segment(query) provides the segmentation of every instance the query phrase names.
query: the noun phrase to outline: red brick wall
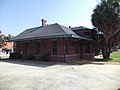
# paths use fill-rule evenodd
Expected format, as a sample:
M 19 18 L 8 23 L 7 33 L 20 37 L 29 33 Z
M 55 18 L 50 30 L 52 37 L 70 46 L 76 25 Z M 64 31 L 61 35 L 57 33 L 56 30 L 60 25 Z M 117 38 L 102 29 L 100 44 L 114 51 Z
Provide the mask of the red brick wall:
M 85 60 L 94 60 L 94 54 L 81 54 L 80 57 L 80 59 Z
M 16 47 L 15 52 L 20 53 L 20 47 L 21 49 L 19 42 L 16 42 Z
M 15 43 L 6 41 L 3 43 L 2 49 L 3 48 L 13 49 L 13 44 Z
M 65 59 L 66 61 L 67 62 L 72 61 L 76 61 L 80 60 L 80 55 L 78 54 L 75 54 L 71 55 L 66 55 Z
M 64 55 L 64 39 L 58 39 L 57 43 L 58 47 L 57 45 L 58 51 L 58 55 Z
M 40 56 L 46 54 L 44 53 L 49 53 L 51 54 L 50 56 L 50 60 L 53 61 L 65 61 L 63 60 L 70 61 L 74 60 L 89 59 L 93 59 L 94 57 L 93 47 L 93 43 L 91 43 L 91 53 L 87 54 L 85 53 L 85 49 L 84 44 L 87 43 L 81 40 L 80 41 L 72 39 L 68 39 L 65 41 L 66 40 L 61 38 L 59 39 L 47 39 L 36 41 L 31 41 L 27 42 L 28 43 L 28 54 L 32 55 L 36 55 L 36 59 L 40 60 Z M 52 55 L 52 49 L 51 42 L 53 40 L 57 40 L 57 55 Z M 64 42 L 66 42 L 67 41 L 69 43 L 68 48 L 68 53 L 65 57 L 64 54 L 65 56 L 64 47 Z M 40 54 L 36 54 L 36 42 L 39 43 L 40 43 Z M 19 54 L 21 50 L 20 50 L 21 48 L 19 44 L 21 43 L 17 43 L 16 49 L 18 53 L 19 51 Z M 25 42 L 22 43 L 27 43 L 26 42 Z M 77 50 L 78 52 L 75 51 Z M 82 41 L 82 45 L 81 43 Z
M 28 50 L 29 52 L 28 53 L 32 55 L 36 54 L 35 53 L 35 48 L 36 50 L 35 46 L 35 42 L 33 41 L 29 42 L 28 43 Z

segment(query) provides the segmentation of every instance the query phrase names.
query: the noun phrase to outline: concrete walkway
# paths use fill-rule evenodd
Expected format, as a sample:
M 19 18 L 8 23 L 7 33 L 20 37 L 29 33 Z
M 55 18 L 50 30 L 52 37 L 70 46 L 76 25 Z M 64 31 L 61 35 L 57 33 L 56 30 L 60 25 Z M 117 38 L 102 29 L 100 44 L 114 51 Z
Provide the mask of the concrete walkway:
M 118 90 L 116 89 L 120 88 L 120 65 L 100 65 L 94 64 L 76 65 L 55 65 L 37 64 L 35 62 L 34 66 L 32 63 L 20 62 L 15 61 L 9 62 L 3 60 L 1 61 L 0 62 L 0 90 Z

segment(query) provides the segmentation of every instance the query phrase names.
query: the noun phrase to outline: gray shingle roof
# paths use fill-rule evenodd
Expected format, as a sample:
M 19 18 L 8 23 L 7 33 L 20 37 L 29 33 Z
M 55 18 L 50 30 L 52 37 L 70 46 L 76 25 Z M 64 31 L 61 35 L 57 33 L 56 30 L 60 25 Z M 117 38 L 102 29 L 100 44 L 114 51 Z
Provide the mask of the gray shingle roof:
M 82 26 L 78 26 L 80 27 L 76 27 L 70 28 L 74 31 L 75 30 L 84 30 L 89 29 L 89 28 Z
M 26 40 L 40 39 L 47 38 L 57 38 L 68 37 L 79 38 L 79 36 L 74 33 L 71 29 L 59 24 L 55 23 L 55 24 L 48 25 L 44 27 L 39 26 L 41 27 L 39 27 L 31 28 L 24 31 L 12 39 L 13 41 Z

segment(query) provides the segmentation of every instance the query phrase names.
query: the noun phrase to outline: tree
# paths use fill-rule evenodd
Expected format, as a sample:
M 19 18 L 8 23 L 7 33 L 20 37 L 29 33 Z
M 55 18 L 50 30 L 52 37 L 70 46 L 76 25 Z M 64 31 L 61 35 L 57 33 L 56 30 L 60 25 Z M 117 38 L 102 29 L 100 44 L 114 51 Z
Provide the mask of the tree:
M 0 48 L 1 48 L 4 42 L 4 36 L 1 31 L 0 29 Z
M 110 42 L 109 42 L 112 48 L 113 47 L 119 45 L 120 45 L 120 32 L 119 30 L 116 34 L 109 39 Z
M 110 54 L 111 50 L 110 39 L 116 35 L 120 30 L 119 27 L 120 29 L 120 16 L 119 18 L 120 12 L 120 0 L 106 0 L 104 1 L 96 6 L 96 7 L 93 11 L 93 13 L 91 17 L 92 17 L 91 22 L 92 20 L 92 24 L 100 31 L 103 32 L 103 44 L 102 42 L 103 46 L 103 58 L 105 59 L 109 59 Z
M 5 39 L 9 41 L 12 37 L 13 38 L 14 37 L 10 34 L 9 33 L 6 37 L 5 35 Z
M 2 46 L 4 41 L 1 37 L 0 40 L 0 49 Z

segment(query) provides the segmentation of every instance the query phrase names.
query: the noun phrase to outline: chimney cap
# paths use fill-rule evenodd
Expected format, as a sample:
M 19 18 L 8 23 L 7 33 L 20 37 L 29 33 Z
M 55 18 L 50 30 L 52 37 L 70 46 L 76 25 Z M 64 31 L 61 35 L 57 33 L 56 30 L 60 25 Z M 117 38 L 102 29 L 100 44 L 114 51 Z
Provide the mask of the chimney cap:
M 68 27 L 71 28 L 71 26 Z

